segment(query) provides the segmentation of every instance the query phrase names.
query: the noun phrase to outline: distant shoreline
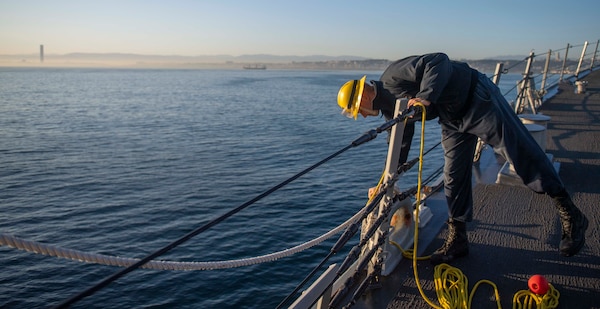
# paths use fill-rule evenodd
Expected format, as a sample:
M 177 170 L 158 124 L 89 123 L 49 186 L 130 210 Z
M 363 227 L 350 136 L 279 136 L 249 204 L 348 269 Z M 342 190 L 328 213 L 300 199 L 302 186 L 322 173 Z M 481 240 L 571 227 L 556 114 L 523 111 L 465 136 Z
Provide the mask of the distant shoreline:
M 310 56 L 304 57 L 283 56 L 273 57 L 262 55 L 232 57 L 237 60 L 217 61 L 221 59 L 229 59 L 228 56 L 198 57 L 163 56 L 152 56 L 121 54 L 70 54 L 68 55 L 45 55 L 43 63 L 37 55 L 0 55 L 0 67 L 57 68 L 81 68 L 146 69 L 210 69 L 241 70 L 245 67 L 256 65 L 264 65 L 270 70 L 347 70 L 370 71 L 383 71 L 392 61 L 385 59 L 337 59 L 342 57 Z M 474 60 L 459 60 L 467 63 L 472 67 L 484 73 L 494 73 L 497 63 L 504 62 L 504 68 L 511 68 L 511 73 L 523 72 L 526 64 L 524 58 L 520 60 L 498 60 L 494 59 Z M 544 61 L 536 61 L 532 68 L 533 72 L 539 72 L 543 70 Z M 553 69 L 562 67 L 563 61 L 555 60 L 549 65 Z M 574 70 L 578 62 L 567 60 L 567 70 Z

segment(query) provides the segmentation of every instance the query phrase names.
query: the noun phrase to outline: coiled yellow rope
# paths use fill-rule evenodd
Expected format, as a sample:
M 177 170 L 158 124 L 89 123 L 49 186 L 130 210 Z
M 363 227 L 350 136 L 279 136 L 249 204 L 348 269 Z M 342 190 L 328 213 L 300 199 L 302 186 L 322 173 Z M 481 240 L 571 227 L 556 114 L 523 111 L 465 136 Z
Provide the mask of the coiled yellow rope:
M 550 283 L 549 286 L 549 290 L 543 295 L 538 295 L 532 292 L 527 290 L 523 290 L 519 291 L 514 295 L 513 300 L 513 309 L 525 309 L 530 308 L 547 309 L 556 308 L 559 303 L 560 292 L 554 288 Z
M 469 295 L 468 290 L 468 280 L 461 270 L 446 264 L 437 265 L 434 270 L 434 281 L 436 292 L 440 306 L 432 302 L 425 294 L 423 290 L 418 276 L 417 261 L 427 259 L 430 257 L 417 257 L 418 235 L 419 230 L 418 227 L 419 207 L 416 207 L 415 220 L 414 246 L 412 250 L 404 250 L 396 243 L 392 241 L 391 243 L 400 249 L 404 257 L 413 259 L 413 270 L 416 283 L 419 291 L 424 300 L 432 307 L 438 309 L 470 309 L 473 296 L 477 288 L 482 284 L 488 284 L 493 287 L 498 308 L 501 308 L 500 298 L 497 286 L 492 282 L 488 280 L 481 280 L 476 283 Z M 549 285 L 549 289 L 547 293 L 543 295 L 538 295 L 528 290 L 522 290 L 517 292 L 513 298 L 513 309 L 551 309 L 557 307 L 560 294 L 552 285 Z M 421 205 L 421 192 L 423 161 L 425 125 L 426 117 L 426 110 L 424 104 L 418 103 L 414 105 L 422 108 L 422 119 L 420 148 L 416 205 Z

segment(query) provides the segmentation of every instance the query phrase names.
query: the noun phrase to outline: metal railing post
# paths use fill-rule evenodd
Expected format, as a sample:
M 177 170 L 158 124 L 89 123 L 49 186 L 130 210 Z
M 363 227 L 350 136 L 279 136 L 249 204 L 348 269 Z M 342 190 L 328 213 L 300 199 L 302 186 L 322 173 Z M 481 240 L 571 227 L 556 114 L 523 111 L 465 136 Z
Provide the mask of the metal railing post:
M 592 71 L 594 67 L 594 64 L 598 50 L 599 44 L 600 44 L 600 40 L 597 40 L 596 47 L 593 55 L 591 61 L 590 67 L 590 71 Z
M 563 64 L 561 70 L 559 81 L 562 81 L 563 79 L 564 74 L 567 60 L 568 56 L 568 52 L 570 47 L 570 44 L 568 43 L 566 48 L 564 57 Z
M 497 85 L 499 84 L 501 76 L 503 69 L 503 64 L 504 63 L 501 62 L 497 63 L 492 82 Z
M 531 73 L 531 68 L 533 60 L 535 56 L 533 50 L 529 55 L 525 70 L 523 74 L 523 78 L 520 83 L 518 88 L 519 90 L 517 100 L 515 106 L 515 114 L 519 114 L 523 108 L 522 106 L 525 100 L 529 100 L 529 93 L 531 85 L 532 79 L 530 75 Z M 531 111 L 535 114 L 535 108 Z M 530 105 L 533 106 L 533 102 L 530 102 Z
M 543 75 L 541 83 L 540 90 L 545 93 L 545 88 L 547 80 L 548 70 L 549 72 L 549 66 L 552 52 L 551 48 L 548 52 L 546 59 L 545 66 L 544 65 Z
M 578 79 L 578 78 L 583 60 L 584 59 L 588 44 L 588 41 L 585 41 L 583 46 L 582 51 L 575 74 L 576 79 Z
M 391 129 L 390 136 L 390 141 L 388 147 L 388 153 L 385 166 L 383 183 L 390 183 L 394 184 L 396 180 L 400 154 L 404 131 L 405 127 L 403 122 L 397 124 Z M 390 204 L 388 216 L 381 224 L 376 234 L 370 239 L 369 243 L 365 248 L 371 248 L 377 245 L 380 237 L 390 237 L 384 232 L 389 230 L 390 226 L 390 219 L 399 207 L 404 207 L 399 203 L 393 201 L 395 185 L 389 185 L 385 194 L 376 210 L 377 216 L 373 216 L 373 218 L 386 215 L 384 211 Z M 371 260 L 368 267 L 368 273 L 374 272 L 377 264 L 381 264 L 381 274 L 386 277 L 395 267 L 402 258 L 402 254 L 394 246 L 389 243 L 389 239 L 385 239 L 384 243 Z M 408 99 L 398 99 L 396 103 L 394 117 L 399 117 L 401 112 L 407 108 Z M 367 231 L 367 225 L 372 225 L 367 223 L 371 220 L 364 220 L 363 226 Z M 412 242 L 409 244 L 399 244 L 406 248 L 411 246 Z M 414 233 L 413 228 L 408 228 L 407 233 Z M 412 236 L 407 238 L 412 241 Z M 411 210 L 408 214 L 412 214 Z M 410 222 L 414 222 L 411 218 Z

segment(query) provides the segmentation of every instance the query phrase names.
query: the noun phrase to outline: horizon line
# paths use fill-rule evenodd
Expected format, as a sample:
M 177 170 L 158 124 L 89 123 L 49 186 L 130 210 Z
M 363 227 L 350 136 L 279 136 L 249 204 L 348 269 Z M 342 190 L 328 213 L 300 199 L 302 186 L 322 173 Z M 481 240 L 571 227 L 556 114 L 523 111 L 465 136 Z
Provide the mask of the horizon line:
M 189 58 L 217 58 L 221 57 L 226 58 L 263 57 L 284 58 L 324 58 L 342 60 L 381 60 L 394 61 L 387 58 L 377 58 L 353 55 L 337 55 L 335 56 L 322 54 L 300 55 L 285 55 L 264 53 L 235 55 L 229 54 L 203 54 L 193 55 L 171 54 L 148 54 L 129 52 L 81 52 L 58 53 L 44 53 L 44 57 L 64 57 L 80 55 L 85 56 L 127 56 L 150 57 L 166 57 Z M 453 58 L 457 60 L 522 60 L 529 56 L 524 54 L 522 55 L 500 55 L 481 58 Z M 33 53 L 7 54 L 0 54 L 0 57 L 21 57 L 25 56 L 32 57 L 39 57 L 40 53 L 31 52 Z

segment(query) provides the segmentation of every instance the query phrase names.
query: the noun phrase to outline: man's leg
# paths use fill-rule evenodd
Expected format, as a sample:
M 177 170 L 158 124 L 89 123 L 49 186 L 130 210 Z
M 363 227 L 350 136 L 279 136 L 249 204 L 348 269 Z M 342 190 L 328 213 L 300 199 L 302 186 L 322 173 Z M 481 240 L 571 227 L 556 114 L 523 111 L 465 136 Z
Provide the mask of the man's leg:
M 432 264 L 448 263 L 457 258 L 468 255 L 468 239 L 466 229 L 466 223 L 472 220 L 473 203 L 472 194 L 472 161 L 477 140 L 477 136 L 456 132 L 451 125 L 442 124 L 442 145 L 444 149 L 445 157 L 444 173 L 445 177 L 444 182 L 445 193 L 448 204 L 449 215 L 448 226 L 448 233 L 444 245 L 433 253 L 430 260 Z
M 583 246 L 585 242 L 585 232 L 588 226 L 588 220 L 573 203 L 552 163 L 510 107 L 495 85 L 485 78 L 478 83 L 470 111 L 465 118 L 463 129 L 480 137 L 489 144 L 509 162 L 513 165 L 516 172 L 530 189 L 538 193 L 545 193 L 552 197 L 560 216 L 562 228 L 562 235 L 559 247 L 560 253 L 565 256 L 571 256 L 577 253 Z

